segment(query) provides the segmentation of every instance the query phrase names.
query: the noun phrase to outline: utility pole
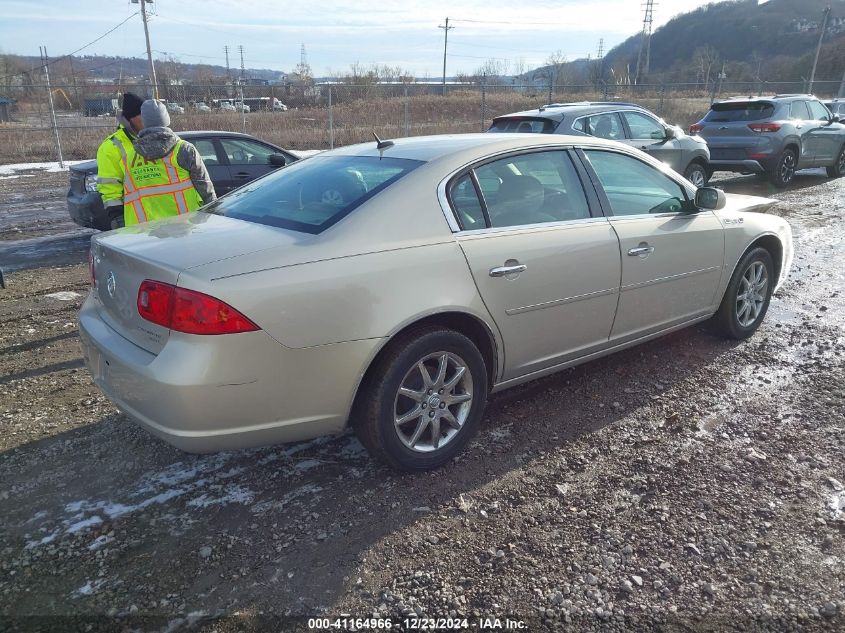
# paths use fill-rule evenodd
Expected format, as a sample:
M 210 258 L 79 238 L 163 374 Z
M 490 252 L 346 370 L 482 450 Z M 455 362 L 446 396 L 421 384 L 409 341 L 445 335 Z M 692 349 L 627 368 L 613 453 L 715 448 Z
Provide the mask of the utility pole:
M 445 20 L 445 25 L 439 25 L 438 28 L 444 29 L 444 44 L 443 65 L 442 88 L 442 93 L 444 97 L 446 94 L 446 66 L 447 56 L 448 34 L 449 30 L 455 28 L 449 26 L 449 19 L 447 16 Z
M 239 44 L 238 48 L 240 56 L 240 76 L 242 80 L 245 76 L 245 70 L 243 52 L 243 46 Z
M 226 66 L 226 72 L 227 82 L 230 78 L 230 74 L 229 53 L 229 47 L 228 45 L 224 45 L 224 49 Z
M 845 97 L 845 72 L 843 72 L 843 75 L 840 84 L 837 97 Z
M 638 85 L 641 74 L 643 76 L 648 74 L 650 67 L 650 42 L 652 33 L 653 13 L 655 4 L 653 0 L 647 0 L 642 6 L 644 7 L 644 13 L 643 26 L 634 83 Z
M 48 68 L 49 63 L 46 46 L 40 46 L 39 50 L 46 80 L 51 117 L 53 130 L 59 165 L 63 170 L 64 164 L 62 154 L 60 137 L 58 131 L 53 100 Z
M 598 73 L 596 85 L 599 85 L 603 78 L 603 67 L 604 45 L 604 39 L 600 38 L 598 46 L 597 56 L 598 68 Z
M 808 93 L 812 93 L 815 74 L 823 39 L 825 33 L 828 20 L 831 11 L 831 7 L 829 6 L 823 11 L 823 18 L 819 38 L 817 45 L 813 64 L 809 80 Z
M 146 10 L 146 2 L 152 2 L 152 0 L 140 0 L 141 12 L 144 29 L 147 53 L 150 70 L 150 77 L 153 89 L 153 94 L 155 99 L 159 99 L 159 93 L 154 63 L 152 55 L 148 25 L 148 18 Z

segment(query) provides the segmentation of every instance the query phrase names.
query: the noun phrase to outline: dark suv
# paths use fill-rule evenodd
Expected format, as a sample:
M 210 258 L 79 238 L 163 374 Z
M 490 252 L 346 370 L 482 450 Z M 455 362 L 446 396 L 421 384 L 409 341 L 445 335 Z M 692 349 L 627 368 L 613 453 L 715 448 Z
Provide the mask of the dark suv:
M 838 115 L 832 114 L 822 102 L 812 95 L 776 95 L 772 97 L 744 97 L 713 103 L 708 113 L 697 123 L 690 127 L 690 134 L 699 134 L 709 144 L 712 169 L 745 173 L 767 174 L 775 186 L 784 187 L 791 181 L 797 168 L 826 167 L 829 177 L 839 177 L 845 173 L 845 125 L 840 124 Z
M 543 106 L 536 110 L 513 113 L 494 118 L 488 132 L 510 132 L 549 133 L 593 136 L 618 141 L 644 151 L 670 166 L 697 187 L 705 186 L 708 176 L 709 152 L 706 143 L 698 137 L 686 135 L 679 127 L 669 125 L 650 111 L 635 104 L 616 102 L 579 102 L 562 104 L 558 103 Z

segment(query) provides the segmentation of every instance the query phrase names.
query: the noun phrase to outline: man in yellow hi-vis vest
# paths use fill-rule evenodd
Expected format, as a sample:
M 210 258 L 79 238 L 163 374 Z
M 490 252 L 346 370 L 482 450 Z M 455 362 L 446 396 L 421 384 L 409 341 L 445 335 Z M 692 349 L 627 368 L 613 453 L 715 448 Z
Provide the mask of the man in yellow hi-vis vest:
M 141 116 L 144 127 L 131 148 L 121 157 L 124 164 L 123 195 L 125 226 L 188 213 L 216 199 L 214 188 L 201 156 L 193 145 L 179 138 L 169 127 L 170 117 L 164 104 L 156 100 L 146 100 L 141 107 Z
M 132 93 L 128 92 L 123 95 L 120 111 L 117 117 L 118 126 L 114 133 L 110 134 L 100 145 L 97 152 L 97 188 L 101 196 L 112 229 L 123 225 L 123 190 L 124 170 L 122 154 L 128 151 L 143 126 L 140 114 L 143 99 Z

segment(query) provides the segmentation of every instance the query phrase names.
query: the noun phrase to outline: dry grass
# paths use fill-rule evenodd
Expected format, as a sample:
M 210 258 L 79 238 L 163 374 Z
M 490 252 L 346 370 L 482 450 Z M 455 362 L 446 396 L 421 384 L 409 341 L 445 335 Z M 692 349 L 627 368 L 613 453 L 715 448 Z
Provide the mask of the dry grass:
M 334 146 L 341 146 L 371 139 L 373 130 L 382 138 L 434 134 L 479 132 L 485 130 L 493 117 L 510 112 L 535 108 L 547 101 L 548 94 L 529 95 L 509 90 L 486 94 L 483 107 L 480 93 L 471 91 L 454 92 L 445 97 L 434 95 L 413 96 L 408 98 L 374 98 L 349 100 L 335 105 L 332 110 Z M 330 146 L 329 111 L 327 107 L 312 107 L 280 112 L 254 112 L 246 115 L 246 132 L 286 148 L 295 149 L 325 149 Z M 52 130 L 36 127 L 29 123 L 0 125 L 0 164 L 56 160 Z M 84 119 L 64 116 L 59 121 L 64 159 L 92 159 L 100 142 L 113 129 L 108 119 Z M 686 127 L 706 112 L 710 101 L 704 96 L 676 95 L 662 99 L 657 95 L 636 98 L 638 103 L 660 114 L 668 121 Z M 244 131 L 240 113 L 215 112 L 209 113 L 190 112 L 183 115 L 173 115 L 172 125 L 176 131 L 199 130 Z M 601 99 L 601 94 L 583 93 L 554 95 L 554 101 L 593 100 Z

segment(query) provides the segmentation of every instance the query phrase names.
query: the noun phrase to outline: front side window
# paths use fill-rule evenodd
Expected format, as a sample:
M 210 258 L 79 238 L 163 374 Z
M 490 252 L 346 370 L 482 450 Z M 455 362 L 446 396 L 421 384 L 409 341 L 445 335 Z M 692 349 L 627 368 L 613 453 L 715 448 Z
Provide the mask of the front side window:
M 307 160 L 296 162 L 287 167 L 248 184 L 204 207 L 203 211 L 276 227 L 316 234 L 328 228 L 362 204 L 422 164 L 422 161 L 383 157 L 342 156 L 328 157 L 315 156 Z
M 664 126 L 659 122 L 651 117 L 642 114 L 637 112 L 622 112 L 630 131 L 632 139 L 640 139 L 661 140 L 666 137 L 666 132 Z
M 683 187 L 657 169 L 635 158 L 615 152 L 592 150 L 585 150 L 586 155 L 600 182 L 610 204 L 613 216 L 622 216 L 679 212 L 687 210 L 691 205 Z
M 488 212 L 491 227 L 503 227 L 581 219 L 590 217 L 589 207 L 580 181 L 568 153 L 560 150 L 517 155 L 505 158 L 478 167 L 475 171 Z
M 807 104 L 809 108 L 810 112 L 810 118 L 816 120 L 828 121 L 830 117 L 829 111 L 820 102 L 816 101 L 808 101 Z
M 272 148 L 255 142 L 246 140 L 222 138 L 221 141 L 224 151 L 227 155 L 231 165 L 270 165 L 270 156 L 277 152 Z

